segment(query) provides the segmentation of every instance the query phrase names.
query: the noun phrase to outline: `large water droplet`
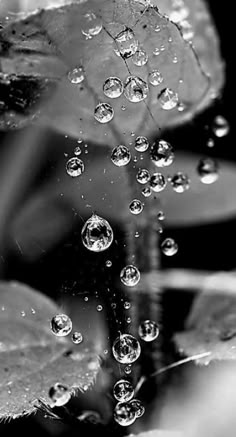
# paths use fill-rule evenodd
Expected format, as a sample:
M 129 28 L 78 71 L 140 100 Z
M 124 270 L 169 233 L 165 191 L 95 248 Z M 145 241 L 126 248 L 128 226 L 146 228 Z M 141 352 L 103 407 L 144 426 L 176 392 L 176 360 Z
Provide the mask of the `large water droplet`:
M 73 84 L 79 84 L 83 82 L 85 77 L 84 75 L 84 71 L 83 67 L 77 67 L 73 69 L 73 70 L 68 73 L 68 77 L 69 81 Z
M 71 397 L 71 394 L 68 388 L 68 387 L 65 386 L 59 383 L 55 383 L 53 387 L 50 388 L 49 392 L 49 396 L 53 404 L 53 406 L 58 407 L 65 406 L 63 405 L 67 404 Z
M 81 233 L 82 241 L 85 247 L 91 251 L 96 252 L 101 252 L 109 248 L 113 241 L 113 231 L 108 221 L 102 218 L 97 215 L 93 214 L 86 222 L 83 227 Z
M 150 179 L 150 174 L 148 170 L 143 168 L 142 168 L 140 169 L 139 169 L 137 174 L 136 177 L 137 181 L 141 184 L 146 184 Z
M 165 88 L 165 89 L 161 91 L 158 95 L 158 100 L 162 109 L 166 110 L 170 110 L 175 108 L 178 104 L 178 94 L 169 88 Z
M 113 163 L 114 164 L 119 167 L 127 165 L 130 162 L 131 158 L 131 154 L 129 150 L 126 146 L 122 145 L 118 145 L 120 146 L 115 147 L 112 152 L 111 155 L 111 159 Z
M 161 249 L 164 255 L 165 254 L 167 256 L 171 256 L 175 255 L 178 251 L 178 246 L 174 239 L 170 238 L 166 238 L 162 243 L 161 245 Z
M 182 193 L 189 189 L 190 185 L 190 181 L 189 177 L 185 174 L 181 172 L 177 172 L 171 179 L 171 184 L 174 191 L 178 193 Z
M 114 50 L 117 55 L 122 57 L 126 59 L 134 55 L 138 48 L 138 42 L 135 37 L 133 30 L 129 28 L 125 28 L 127 29 L 122 30 L 115 38 Z
M 111 105 L 107 103 L 100 103 L 95 107 L 94 114 L 94 118 L 100 123 L 104 124 L 109 122 L 113 119 L 114 115 L 114 111 Z
M 72 340 L 74 344 L 78 344 L 82 343 L 83 339 L 83 337 L 81 333 L 77 331 L 75 331 L 72 335 Z
M 124 426 L 129 426 L 135 422 L 136 418 L 135 410 L 132 405 L 131 405 L 128 403 L 118 403 L 115 408 L 114 411 L 114 419 L 119 425 Z
M 160 173 L 154 173 L 151 177 L 150 181 L 150 185 L 151 189 L 155 192 L 160 192 L 166 188 L 167 182 L 164 176 Z
M 66 165 L 66 170 L 68 175 L 72 177 L 77 177 L 81 175 L 84 171 L 84 165 L 83 161 L 76 157 L 74 157 L 69 159 Z
M 216 116 L 213 122 L 212 129 L 216 137 L 221 138 L 227 135 L 228 134 L 230 129 L 228 121 L 223 117 L 223 116 L 220 115 Z
M 61 337 L 63 336 L 67 336 L 72 330 L 72 322 L 69 316 L 65 314 L 56 314 L 51 320 L 51 329 L 54 334 Z
M 145 412 L 145 409 L 140 400 L 136 399 L 134 399 L 129 402 L 129 403 L 134 411 L 135 413 L 136 418 L 138 418 L 142 417 Z
M 218 179 L 219 175 L 218 164 L 215 160 L 210 158 L 206 158 L 199 161 L 199 163 L 197 167 L 197 169 L 201 182 L 205 184 L 211 184 L 215 182 Z
M 127 380 L 122 379 L 118 381 L 117 381 L 113 389 L 113 394 L 116 400 L 117 400 L 120 402 L 127 402 L 132 399 L 132 398 L 134 394 L 134 389 L 131 383 Z
M 154 340 L 158 337 L 159 333 L 159 329 L 157 323 L 154 321 L 148 320 L 144 320 L 139 326 L 138 332 L 141 339 L 146 342 L 150 342 Z
M 127 286 L 132 287 L 137 285 L 140 280 L 140 273 L 138 269 L 138 268 L 133 265 L 127 265 L 121 270 L 120 277 L 122 283 Z
M 156 86 L 160 85 L 163 81 L 164 80 L 162 74 L 157 70 L 153 70 L 153 71 L 149 73 L 148 79 L 150 84 L 154 86 Z
M 123 83 L 119 78 L 115 77 L 109 77 L 104 83 L 103 87 L 103 91 L 106 96 L 113 99 L 113 98 L 117 98 L 121 96 L 123 92 L 124 88 Z
M 103 25 L 102 27 L 102 22 L 101 18 L 96 16 L 95 13 L 91 12 L 89 12 L 84 15 L 82 23 L 83 23 L 83 26 L 81 30 L 82 34 L 86 36 L 86 39 L 90 39 L 95 36 L 99 34 L 101 32 Z
M 149 143 L 146 137 L 142 136 L 138 136 L 137 138 L 136 136 L 135 143 L 135 150 L 142 153 L 143 152 L 144 152 L 148 149 L 149 145 Z
M 148 61 L 148 56 L 145 50 L 141 48 L 139 48 L 133 56 L 132 59 L 133 63 L 137 66 L 141 66 L 139 67 L 145 66 Z
M 118 337 L 117 337 L 113 344 L 112 349 L 114 357 L 119 363 L 124 364 L 131 364 L 136 361 L 139 357 L 141 353 L 141 348 L 139 342 L 136 338 L 129 334 L 122 334 Z
M 132 214 L 136 215 L 140 214 L 143 210 L 143 205 L 141 201 L 137 199 L 133 199 L 135 200 L 132 200 L 129 206 L 129 209 Z
M 124 86 L 124 94 L 127 99 L 128 100 L 133 103 L 138 103 L 144 100 L 148 95 L 148 86 L 146 82 L 142 79 L 140 77 L 134 76 L 129 76 L 126 80 Z
M 154 142 L 151 147 L 150 154 L 151 159 L 154 164 L 158 167 L 162 167 L 169 166 L 173 163 L 174 159 L 174 155 L 172 146 L 167 141 L 163 140 L 159 140 L 158 142 Z

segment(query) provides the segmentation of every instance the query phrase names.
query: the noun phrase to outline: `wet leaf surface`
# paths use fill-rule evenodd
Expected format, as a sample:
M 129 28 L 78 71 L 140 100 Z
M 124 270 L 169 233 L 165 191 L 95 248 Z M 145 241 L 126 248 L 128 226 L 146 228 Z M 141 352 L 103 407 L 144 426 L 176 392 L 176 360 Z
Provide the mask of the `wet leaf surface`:
M 236 360 L 236 296 L 225 296 L 218 294 L 213 294 L 212 291 L 210 295 L 201 295 L 196 298 L 186 323 L 186 331 L 182 333 L 178 333 L 175 337 L 175 341 L 180 352 L 188 356 L 206 352 L 210 352 L 210 355 L 197 361 L 200 364 L 207 364 L 213 360 Z
M 157 134 L 159 128 L 185 120 L 211 101 L 213 86 L 217 95 L 223 80 L 223 67 L 220 59 L 216 34 L 210 23 L 209 14 L 200 1 L 200 12 L 195 15 L 195 9 L 189 4 L 191 11 L 191 19 L 204 13 L 206 29 L 211 29 L 211 39 L 205 40 L 202 31 L 201 36 L 204 40 L 199 46 L 204 54 L 210 50 L 212 55 L 211 67 L 205 69 L 206 64 L 201 65 L 191 45 L 183 39 L 182 34 L 178 27 L 158 12 L 156 7 L 144 7 L 141 2 L 124 0 L 120 2 L 94 1 L 89 1 L 40 11 L 4 27 L 1 33 L 2 46 L 4 46 L 4 56 L 2 60 L 2 71 L 9 78 L 13 74 L 29 78 L 36 77 L 40 84 L 49 78 L 57 84 L 58 88 L 50 104 L 41 108 L 43 122 L 63 132 L 86 139 L 96 138 L 96 142 L 110 144 L 121 140 L 128 144 L 130 132 L 135 130 L 136 134 Z M 123 96 L 117 99 L 109 99 L 103 95 L 103 83 L 109 76 L 117 76 L 124 81 L 131 73 L 148 82 L 148 74 L 155 69 L 159 69 L 164 79 L 158 87 L 149 86 L 149 94 L 147 100 L 137 103 L 131 103 Z M 134 65 L 132 57 L 125 60 L 115 54 L 114 50 L 116 46 L 114 39 L 122 28 L 132 28 L 141 47 L 145 49 L 148 56 L 148 63 L 141 67 Z M 167 87 L 178 93 L 179 101 L 185 105 L 185 111 L 179 112 L 176 106 L 173 110 L 163 110 L 157 97 Z M 88 40 L 82 33 L 86 13 L 93 11 L 101 21 L 103 28 L 99 34 Z M 114 119 L 105 126 L 94 120 L 94 108 L 100 102 L 110 102 L 115 112 Z M 79 85 L 70 83 L 66 74 L 79 65 L 83 65 L 85 80 Z M 2 127 L 11 127 L 12 119 L 3 110 Z M 38 99 L 35 103 L 36 109 L 41 98 L 45 99 L 44 93 L 39 93 Z M 210 74 L 212 78 L 208 77 L 206 73 Z M 212 45 L 207 45 L 210 40 Z
M 7 283 L 1 282 L 0 287 L 0 404 L 0 418 L 9 417 L 15 417 L 33 412 L 39 399 L 46 403 L 51 404 L 48 393 L 50 387 L 59 382 L 69 387 L 73 391 L 90 386 L 93 382 L 99 369 L 99 362 L 96 354 L 87 348 L 74 346 L 70 340 L 58 338 L 52 334 L 50 326 L 50 319 L 61 310 L 54 302 L 40 293 L 26 286 L 16 283 Z

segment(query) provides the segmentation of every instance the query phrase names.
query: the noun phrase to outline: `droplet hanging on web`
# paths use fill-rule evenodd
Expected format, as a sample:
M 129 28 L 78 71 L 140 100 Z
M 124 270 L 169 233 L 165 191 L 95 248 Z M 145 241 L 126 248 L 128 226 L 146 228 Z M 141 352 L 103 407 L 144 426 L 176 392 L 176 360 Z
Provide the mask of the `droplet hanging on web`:
M 171 238 L 167 238 L 162 242 L 161 247 L 162 253 L 167 256 L 174 256 L 178 251 L 178 245 L 175 241 L 175 240 Z
M 122 283 L 127 286 L 130 287 L 136 286 L 140 280 L 141 275 L 137 267 L 133 265 L 127 265 L 121 270 L 120 277 Z
M 123 30 L 115 37 L 114 42 L 114 50 L 117 55 L 122 57 L 126 59 L 133 56 L 136 52 L 138 48 L 138 42 L 132 29 L 131 29 L 127 27 Z
M 125 166 L 125 165 L 129 164 L 129 163 L 131 159 L 131 154 L 129 150 L 126 146 L 122 145 L 119 145 L 112 150 L 111 156 L 111 160 L 113 163 L 115 165 L 119 167 Z
M 76 331 L 74 332 L 73 332 L 72 336 L 72 340 L 74 344 L 81 344 L 83 341 L 83 336 L 80 332 Z
M 124 95 L 126 99 L 133 103 L 138 103 L 142 101 L 147 98 L 148 94 L 148 86 L 146 82 L 142 79 L 140 77 L 134 76 L 129 76 L 126 80 L 124 84 Z
M 215 117 L 215 118 L 212 125 L 212 130 L 216 137 L 221 138 L 225 136 L 229 133 L 230 129 L 230 127 L 228 121 L 223 116 L 219 115 Z
M 113 119 L 114 115 L 114 111 L 111 105 L 107 103 L 99 103 L 95 108 L 94 112 L 94 116 L 95 120 L 102 124 L 108 123 L 109 122 Z
M 145 412 L 145 409 L 143 405 L 140 400 L 136 399 L 132 399 L 129 403 L 131 406 L 135 413 L 136 418 L 138 418 L 142 417 Z
M 55 334 L 56 336 L 60 336 L 60 337 L 69 335 L 72 330 L 72 322 L 69 316 L 65 314 L 56 314 L 51 320 L 51 329 L 54 335 Z
M 132 62 L 137 66 L 139 66 L 141 67 L 147 64 L 148 60 L 148 55 L 144 49 L 143 48 L 139 48 L 135 53 L 132 58 Z
M 67 162 L 66 167 L 67 174 L 72 177 L 77 177 L 81 175 L 84 171 L 85 167 L 83 161 L 77 157 L 72 157 L 74 158 L 70 158 Z
M 130 381 L 124 379 L 120 379 L 122 380 L 117 381 L 113 388 L 113 394 L 116 400 L 120 402 L 127 402 L 132 399 L 132 398 L 134 395 L 134 389 Z
M 147 169 L 141 168 L 140 170 L 139 168 L 137 175 L 136 173 L 136 178 L 137 182 L 141 184 L 145 184 L 149 181 L 151 176 L 150 175 L 149 171 Z
M 123 402 L 125 403 L 120 402 L 115 406 L 114 413 L 114 420 L 121 426 L 128 426 L 132 425 L 135 422 L 136 418 L 135 409 L 128 403 Z
M 189 189 L 190 185 L 190 181 L 189 176 L 181 172 L 177 172 L 176 174 L 171 177 L 171 184 L 174 191 L 178 193 L 183 193 Z
M 123 82 L 117 77 L 109 77 L 109 78 L 105 80 L 103 87 L 103 91 L 106 97 L 108 97 L 114 99 L 120 97 L 122 94 L 124 89 Z
M 154 70 L 150 72 L 148 76 L 149 83 L 153 86 L 157 86 L 161 84 L 163 81 L 164 80 L 162 74 L 158 71 L 160 70 Z
M 129 209 L 132 214 L 136 215 L 140 214 L 143 210 L 143 204 L 140 200 L 136 199 L 133 199 L 129 205 Z
M 159 330 L 158 326 L 156 322 L 151 320 L 146 320 L 142 322 L 141 322 L 139 326 L 138 332 L 141 339 L 146 342 L 151 342 L 155 340 L 157 338 L 159 334 Z
M 165 167 L 169 166 L 173 163 L 174 159 L 174 158 L 173 148 L 170 143 L 164 140 L 160 140 L 153 143 L 150 150 L 150 157 L 152 162 L 158 167 Z
M 117 361 L 122 364 L 131 364 L 135 362 L 139 357 L 141 353 L 141 349 L 139 341 L 136 338 L 129 334 L 122 334 L 118 337 L 117 337 L 113 344 L 112 349 L 113 355 L 116 360 Z
M 147 138 L 143 136 L 137 136 L 135 140 L 135 146 L 134 146 L 136 151 L 141 152 L 141 153 L 146 151 L 149 147 L 149 142 Z
M 167 182 L 164 176 L 160 173 L 155 173 L 151 176 L 150 183 L 149 181 L 151 189 L 155 192 L 160 192 L 164 190 L 167 184 Z
M 171 110 L 175 108 L 178 104 L 179 100 L 178 98 L 178 94 L 171 89 L 170 88 L 166 88 L 160 92 L 157 97 L 160 105 L 164 110 Z
M 93 214 L 86 222 L 83 227 L 81 232 L 81 236 L 83 244 L 88 250 L 95 252 L 101 252 L 109 248 L 112 244 L 114 235 L 113 236 L 113 231 L 108 221 L 102 218 L 97 215 Z

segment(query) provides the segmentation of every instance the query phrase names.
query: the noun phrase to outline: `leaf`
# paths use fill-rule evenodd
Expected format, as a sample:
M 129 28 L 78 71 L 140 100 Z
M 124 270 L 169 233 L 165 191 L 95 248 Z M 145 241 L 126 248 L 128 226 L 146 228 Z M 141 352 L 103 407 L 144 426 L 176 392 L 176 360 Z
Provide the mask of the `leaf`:
M 13 283 L 0 282 L 0 289 L 0 407 L 0 418 L 9 417 L 14 418 L 21 415 L 33 412 L 36 408 L 38 399 L 50 405 L 51 401 L 48 396 L 48 391 L 57 381 L 69 387 L 72 393 L 79 389 L 90 386 L 93 382 L 99 369 L 99 362 L 96 354 L 88 349 L 81 350 L 81 346 L 76 348 L 68 339 L 58 338 L 52 334 L 50 327 L 50 320 L 60 310 L 53 301 L 40 293 L 24 285 Z M 77 355 L 69 353 L 74 351 Z
M 206 352 L 210 352 L 210 355 L 197 361 L 200 364 L 207 364 L 213 360 L 236 360 L 236 296 L 213 294 L 209 295 L 205 294 L 200 294 L 195 300 L 186 323 L 186 331 L 175 334 L 175 341 L 180 352 L 188 356 Z M 217 274 L 214 279 L 217 281 Z
M 41 11 L 30 15 L 26 18 L 6 25 L 1 34 L 2 39 L 9 48 L 2 61 L 3 73 L 10 78 L 10 87 L 14 84 L 17 90 L 16 78 L 12 74 L 17 73 L 19 79 L 33 78 L 38 81 L 33 85 L 37 88 L 41 84 L 38 94 L 43 98 L 45 86 L 47 104 L 41 107 L 41 120 L 60 131 L 87 140 L 95 138 L 97 143 L 112 145 L 118 141 L 128 143 L 130 132 L 134 131 L 138 134 L 157 134 L 159 128 L 180 122 L 190 117 L 211 101 L 213 85 L 216 95 L 223 83 L 223 69 L 218 50 L 214 51 L 219 79 L 217 83 L 211 84 L 211 79 L 205 74 L 191 46 L 184 40 L 178 27 L 158 12 L 157 8 L 150 6 L 145 8 L 140 2 L 133 0 L 110 1 L 104 0 L 92 0 Z M 103 92 L 103 84 L 108 76 L 118 76 L 124 81 L 130 74 L 137 75 L 147 81 L 149 72 L 155 69 L 159 69 L 165 79 L 159 88 L 150 86 L 148 100 L 137 104 L 130 102 L 123 96 L 110 102 L 115 112 L 114 120 L 103 126 L 94 119 L 94 109 L 98 102 L 108 101 Z M 149 60 L 145 67 L 135 66 L 130 58 L 125 61 L 114 53 L 114 38 L 117 34 L 114 30 L 114 22 L 133 29 L 140 44 L 148 54 Z M 178 93 L 180 102 L 184 103 L 186 110 L 182 114 L 175 108 L 169 112 L 161 108 L 157 96 L 166 86 Z M 85 16 L 90 10 L 102 19 L 103 29 L 95 38 L 87 40 L 82 33 Z M 85 79 L 81 86 L 76 86 L 68 81 L 67 72 L 79 65 L 83 66 L 85 73 Z M 49 86 L 51 82 L 57 83 L 58 87 L 53 99 L 48 100 Z M 152 51 L 163 48 L 159 56 L 155 56 Z M 211 41 L 217 39 L 213 27 L 211 27 L 212 33 Z M 154 32 L 159 25 L 161 32 Z M 123 104 L 127 110 L 120 110 Z M 172 62 L 177 57 L 177 63 Z M 179 83 L 180 78 L 183 82 Z
M 132 434 L 129 436 L 127 437 L 183 437 L 183 434 L 177 431 L 158 430 L 156 429 L 157 430 L 153 430 L 145 432 L 140 433 L 136 435 Z

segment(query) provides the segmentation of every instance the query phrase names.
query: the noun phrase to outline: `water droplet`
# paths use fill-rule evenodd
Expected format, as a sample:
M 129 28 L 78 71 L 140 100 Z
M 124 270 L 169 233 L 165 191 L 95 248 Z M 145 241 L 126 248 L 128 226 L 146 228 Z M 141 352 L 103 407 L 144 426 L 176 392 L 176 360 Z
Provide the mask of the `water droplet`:
M 113 149 L 111 155 L 111 159 L 113 163 L 114 164 L 119 167 L 127 165 L 130 162 L 131 158 L 131 154 L 129 150 L 126 146 L 122 145 L 119 145 Z
M 132 366 L 131 365 L 127 365 L 126 367 L 125 365 L 124 371 L 126 375 L 127 375 L 131 374 L 132 370 Z
M 113 231 L 108 221 L 102 218 L 97 215 L 93 214 L 86 222 L 83 227 L 81 233 L 82 241 L 85 247 L 91 251 L 96 252 L 101 252 L 109 248 L 113 241 Z
M 141 184 L 146 184 L 150 179 L 150 175 L 149 170 L 141 168 L 143 169 L 139 169 L 137 174 L 136 177 L 137 181 Z
M 120 97 L 122 95 L 124 88 L 123 83 L 119 78 L 115 77 L 109 77 L 104 83 L 103 87 L 103 91 L 106 96 L 113 99 L 116 98 Z
M 75 68 L 68 73 L 68 77 L 69 81 L 73 84 L 79 84 L 83 82 L 85 78 L 84 74 L 84 70 L 82 66 Z
M 74 155 L 78 156 L 81 155 L 82 151 L 80 147 L 81 146 L 77 146 L 74 150 Z
M 99 103 L 95 108 L 94 113 L 94 117 L 99 123 L 104 124 L 109 122 L 113 119 L 114 115 L 114 111 L 111 105 L 107 103 Z
M 215 183 L 219 176 L 218 162 L 211 158 L 207 158 L 199 161 L 199 163 L 197 167 L 197 171 L 199 175 L 201 182 L 205 184 L 210 184 Z
M 114 419 L 119 425 L 124 426 L 129 426 L 135 422 L 136 418 L 135 409 L 128 403 L 121 403 L 121 402 L 117 404 L 114 410 Z
M 33 315 L 37 313 L 36 312 L 34 308 L 31 308 L 31 312 Z
M 85 14 L 83 18 L 83 27 L 81 30 L 82 34 L 86 36 L 86 39 L 90 39 L 93 37 L 98 35 L 101 31 L 103 26 L 102 25 L 102 20 L 98 17 L 93 12 L 89 12 Z
M 137 285 L 140 280 L 140 273 L 137 267 L 136 267 L 132 265 L 127 265 L 121 270 L 120 277 L 122 283 L 127 286 L 132 287 Z
M 51 329 L 53 333 L 57 336 L 67 336 L 72 330 L 72 322 L 69 316 L 65 314 L 58 314 L 54 316 L 51 321 Z
M 153 55 L 155 56 L 159 56 L 160 54 L 160 50 L 157 46 L 153 51 Z
M 138 136 L 137 138 L 136 136 L 135 142 L 135 146 L 134 146 L 136 151 L 140 152 L 144 152 L 148 149 L 149 145 L 149 143 L 146 137 L 142 136 Z
M 174 155 L 172 146 L 167 141 L 163 140 L 159 140 L 158 142 L 154 142 L 151 147 L 150 152 L 150 156 L 153 163 L 158 167 L 164 167 L 169 166 L 173 163 L 174 159 Z
M 171 184 L 174 191 L 178 193 L 182 193 L 189 189 L 190 185 L 190 181 L 189 177 L 181 172 L 177 172 L 171 179 Z
M 210 137 L 207 141 L 206 146 L 207 144 L 207 147 L 211 148 L 215 146 L 215 143 L 213 139 L 211 138 Z
M 76 157 L 74 157 L 69 159 L 66 165 L 66 170 L 68 175 L 72 177 L 77 177 L 81 175 L 84 171 L 84 165 L 83 161 Z
M 25 311 L 21 311 L 21 316 L 23 317 L 27 316 L 26 315 Z
M 163 81 L 164 80 L 162 74 L 157 70 L 153 70 L 153 71 L 149 73 L 148 80 L 149 78 L 149 83 L 154 86 L 156 86 L 160 85 Z
M 159 333 L 159 329 L 157 323 L 154 321 L 148 320 L 146 320 L 142 322 L 139 327 L 138 332 L 141 339 L 146 342 L 150 342 L 154 340 L 158 337 Z
M 137 66 L 141 66 L 139 67 L 146 65 L 146 64 L 148 61 L 148 56 L 145 50 L 140 48 L 139 48 L 133 56 L 132 59 L 133 63 Z
M 117 55 L 122 57 L 122 58 L 126 59 L 134 55 L 136 52 L 138 48 L 138 42 L 135 38 L 135 36 L 133 30 L 129 28 L 127 28 L 123 30 L 115 37 L 115 41 L 114 50 Z
M 50 388 L 49 392 L 49 396 L 53 404 L 53 406 L 60 407 L 65 405 L 66 404 L 67 404 L 71 397 L 71 394 L 68 388 L 68 387 L 65 386 L 59 383 L 55 383 L 53 387 Z
M 116 400 L 120 402 L 127 402 L 131 400 L 134 394 L 134 389 L 131 383 L 127 380 L 122 379 L 118 381 L 117 381 L 113 389 L 113 394 Z
M 136 361 L 139 357 L 141 353 L 141 348 L 139 342 L 136 338 L 129 334 L 121 334 L 114 342 L 112 348 L 113 353 L 114 357 L 119 363 L 124 364 L 131 364 Z
M 112 265 L 112 261 L 111 260 L 107 260 L 106 263 L 106 267 L 111 267 Z
M 103 310 L 103 306 L 101 305 L 97 305 L 97 311 L 100 312 Z
M 179 112 L 183 112 L 185 110 L 186 106 L 184 103 L 180 102 L 180 104 L 179 102 L 177 108 Z
M 151 177 L 150 181 L 150 185 L 151 189 L 155 192 L 160 192 L 166 188 L 167 182 L 164 176 L 160 173 L 154 173 Z
M 136 215 L 140 214 L 143 210 L 143 205 L 141 201 L 137 199 L 133 199 L 135 200 L 132 200 L 129 206 L 129 209 L 132 214 Z
M 150 187 L 145 187 L 142 191 L 143 196 L 146 197 L 150 197 L 152 193 L 152 191 Z
M 157 219 L 160 221 L 163 221 L 165 219 L 165 215 L 163 211 L 159 211 L 157 215 Z
M 83 339 L 83 337 L 81 333 L 77 331 L 75 331 L 72 335 L 72 340 L 74 344 L 78 344 L 82 343 Z
M 128 100 L 133 103 L 137 103 L 143 101 L 148 95 L 148 86 L 146 82 L 142 79 L 140 77 L 134 76 L 129 76 L 126 80 L 124 86 L 124 94 L 127 99 Z
M 175 255 L 178 251 L 178 246 L 174 239 L 170 238 L 166 238 L 162 243 L 161 245 L 161 249 L 164 255 L 165 254 L 167 256 L 171 256 Z
M 145 413 L 145 409 L 140 400 L 136 399 L 134 399 L 129 402 L 129 403 L 133 409 L 135 413 L 136 418 L 140 418 Z
M 124 309 L 128 310 L 129 308 L 130 310 L 131 306 L 130 302 L 126 301 L 124 303 Z
M 169 88 L 165 88 L 165 89 L 161 91 L 158 95 L 158 100 L 162 109 L 166 110 L 170 110 L 174 108 L 178 105 L 178 94 Z
M 212 129 L 212 130 L 216 137 L 221 138 L 227 135 L 228 134 L 230 129 L 228 121 L 223 117 L 224 116 L 219 115 L 217 116 L 216 116 L 213 122 Z

